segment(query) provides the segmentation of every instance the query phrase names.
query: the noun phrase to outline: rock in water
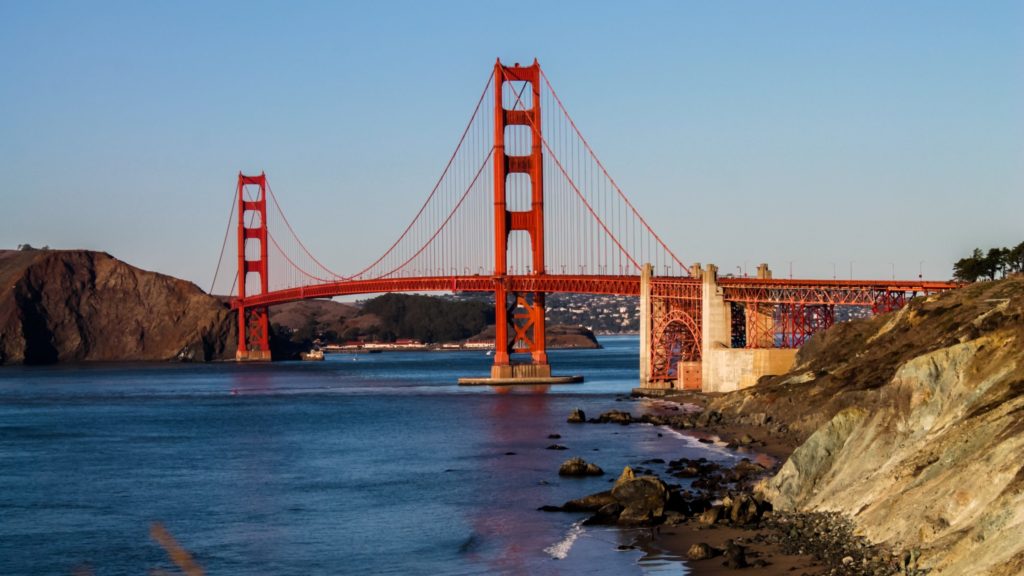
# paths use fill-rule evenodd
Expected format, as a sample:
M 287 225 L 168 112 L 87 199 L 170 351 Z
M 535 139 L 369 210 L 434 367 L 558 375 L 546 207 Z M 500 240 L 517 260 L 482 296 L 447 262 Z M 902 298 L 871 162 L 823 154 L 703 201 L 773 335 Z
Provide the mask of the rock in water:
M 583 423 L 586 421 L 585 412 L 581 409 L 577 408 L 572 411 L 567 419 L 567 423 Z
M 693 561 L 705 560 L 721 554 L 721 550 L 716 549 L 706 543 L 695 543 L 687 550 L 687 558 Z
M 624 507 L 619 517 L 619 523 L 625 525 L 649 525 L 659 522 L 663 519 L 665 507 L 669 497 L 668 488 L 659 478 L 652 476 L 641 476 L 618 483 L 612 488 L 612 496 Z
M 635 474 L 630 466 L 625 466 L 620 476 L 615 482 L 615 486 L 619 486 L 619 485 L 632 480 L 635 479 Z
M 579 457 L 573 457 L 563 463 L 559 469 L 559 475 L 564 476 L 595 476 L 604 474 L 603 470 L 595 464 L 589 463 Z
M 584 525 L 608 525 L 616 523 L 623 509 L 622 505 L 614 501 L 598 509 L 595 514 L 584 521 Z
M 596 420 L 600 423 L 617 423 L 623 425 L 629 425 L 633 420 L 631 413 L 617 410 L 606 412 L 600 415 Z

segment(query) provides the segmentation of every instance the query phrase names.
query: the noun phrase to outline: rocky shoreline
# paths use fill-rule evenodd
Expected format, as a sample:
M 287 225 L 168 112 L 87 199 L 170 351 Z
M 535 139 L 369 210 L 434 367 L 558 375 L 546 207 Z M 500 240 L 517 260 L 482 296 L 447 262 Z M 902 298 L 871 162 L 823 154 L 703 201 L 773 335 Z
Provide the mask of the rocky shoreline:
M 859 576 L 902 575 L 914 576 L 928 573 L 917 567 L 918 551 L 894 550 L 874 544 L 855 534 L 851 520 L 835 513 L 798 513 L 777 511 L 758 489 L 758 484 L 774 474 L 797 445 L 784 423 L 772 422 L 772 418 L 756 418 L 757 422 L 733 422 L 703 405 L 707 400 L 691 394 L 668 401 L 659 402 L 654 409 L 639 414 L 615 409 L 588 420 L 582 410 L 574 410 L 567 419 L 567 423 L 663 426 L 690 435 L 702 442 L 723 444 L 741 458 L 734 466 L 724 466 L 703 458 L 654 458 L 625 467 L 610 490 L 582 496 L 559 505 L 546 505 L 539 509 L 546 512 L 585 512 L 590 514 L 583 525 L 610 525 L 650 529 L 650 539 L 644 545 L 668 551 L 686 559 L 694 575 L 730 574 L 738 570 L 766 575 L 789 574 Z M 596 466 L 577 457 L 567 460 L 559 471 L 560 475 L 589 475 L 605 473 Z

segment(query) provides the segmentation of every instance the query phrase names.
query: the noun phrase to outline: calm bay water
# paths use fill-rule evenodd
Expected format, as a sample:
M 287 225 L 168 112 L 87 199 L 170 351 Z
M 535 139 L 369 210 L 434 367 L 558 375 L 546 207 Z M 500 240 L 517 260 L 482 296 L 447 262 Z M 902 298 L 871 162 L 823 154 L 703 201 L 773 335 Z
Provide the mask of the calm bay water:
M 571 408 L 581 407 L 590 415 L 615 408 L 638 409 L 636 405 L 614 401 L 636 383 L 637 338 L 603 338 L 604 350 L 551 352 L 556 373 L 585 375 L 586 384 L 506 393 L 455 386 L 456 377 L 487 373 L 490 359 L 481 352 L 388 353 L 371 355 L 329 355 L 327 361 L 265 365 L 130 365 L 0 369 L 0 574 L 71 574 L 84 567 L 94 574 L 143 574 L 155 568 L 173 568 L 164 551 L 147 535 L 151 522 L 160 521 L 211 575 L 422 574 L 678 574 L 686 571 L 678 559 L 638 550 L 617 551 L 639 537 L 636 531 L 577 526 L 583 515 L 538 512 L 535 508 L 605 489 L 623 466 L 652 458 L 707 457 L 728 462 L 731 455 L 650 426 L 570 425 L 564 421 Z M 596 463 L 609 472 L 604 478 L 568 479 L 557 476 L 558 464 L 576 454 Z M 570 447 L 565 452 L 544 449 L 555 441 Z

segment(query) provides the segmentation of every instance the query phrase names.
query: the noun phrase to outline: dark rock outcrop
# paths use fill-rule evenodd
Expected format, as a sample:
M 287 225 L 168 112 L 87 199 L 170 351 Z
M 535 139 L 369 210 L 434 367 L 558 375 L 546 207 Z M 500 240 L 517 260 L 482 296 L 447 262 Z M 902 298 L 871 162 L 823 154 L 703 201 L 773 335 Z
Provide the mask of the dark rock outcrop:
M 563 511 L 572 512 L 595 512 L 610 504 L 617 503 L 610 490 L 589 495 L 581 498 L 568 501 L 561 507 Z
M 603 413 L 592 422 L 599 423 L 615 423 L 623 425 L 627 425 L 633 422 L 632 415 L 628 412 L 616 410 L 614 410 Z
M 580 457 L 573 457 L 563 463 L 559 469 L 559 475 L 564 476 L 592 476 L 603 475 L 604 471 L 598 466 L 592 463 L 589 463 Z
M 654 476 L 641 476 L 625 479 L 619 479 L 612 491 L 612 495 L 623 508 L 618 518 L 618 523 L 624 525 L 649 525 L 658 523 L 663 519 L 666 505 L 669 499 L 668 487 L 658 478 Z
M 220 299 L 208 295 L 192 283 L 133 267 L 105 253 L 80 250 L 39 250 L 35 251 L 0 251 L 0 364 L 45 364 L 61 362 L 108 361 L 205 361 L 233 356 L 237 340 L 234 315 Z
M 586 420 L 585 412 L 582 409 L 576 408 L 570 414 L 567 419 L 567 423 L 584 423 Z
M 746 556 L 746 548 L 736 543 L 732 540 L 727 540 L 724 554 L 726 559 L 725 566 L 729 568 L 736 569 L 745 568 L 749 566 Z

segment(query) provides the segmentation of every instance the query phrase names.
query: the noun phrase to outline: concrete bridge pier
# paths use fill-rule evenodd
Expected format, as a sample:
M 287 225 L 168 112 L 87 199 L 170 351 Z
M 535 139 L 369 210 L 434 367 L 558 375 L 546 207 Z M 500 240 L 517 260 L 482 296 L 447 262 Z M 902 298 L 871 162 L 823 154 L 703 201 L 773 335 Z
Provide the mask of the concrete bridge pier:
M 653 266 L 649 263 L 645 263 L 642 268 L 640 282 L 640 294 L 639 298 L 640 316 L 640 324 L 639 328 L 640 334 L 639 359 L 640 374 L 639 378 L 641 387 L 646 387 L 650 385 L 651 333 L 651 280 L 653 273 Z
M 723 292 L 717 281 L 717 267 L 709 264 L 702 283 L 702 380 L 701 390 L 705 392 L 729 392 L 755 385 L 762 376 L 783 374 L 792 367 L 795 359 L 796 348 L 774 348 L 774 308 L 747 305 L 739 308 L 746 315 L 747 338 L 752 336 L 751 325 L 758 322 L 762 330 L 753 332 L 758 341 L 748 342 L 746 348 L 732 348 L 733 337 L 732 305 L 723 298 Z M 763 263 L 758 269 L 758 277 L 771 279 L 771 271 Z
M 718 282 L 718 267 L 709 263 L 704 269 L 698 264 L 691 269 L 692 276 L 701 281 L 700 292 L 700 360 L 678 362 L 675 381 L 659 381 L 652 378 L 651 362 L 656 352 L 653 348 L 659 344 L 653 341 L 653 326 L 665 306 L 651 292 L 652 269 L 647 265 L 642 270 L 640 292 L 640 387 L 634 391 L 640 394 L 657 395 L 676 390 L 699 389 L 705 392 L 728 392 L 752 386 L 763 376 L 782 374 L 792 368 L 797 349 L 775 347 L 774 307 L 748 303 L 734 309 L 744 315 L 743 322 L 747 336 L 746 348 L 733 348 L 733 303 L 725 300 L 723 291 Z M 763 263 L 758 269 L 758 278 L 771 278 L 771 271 Z

